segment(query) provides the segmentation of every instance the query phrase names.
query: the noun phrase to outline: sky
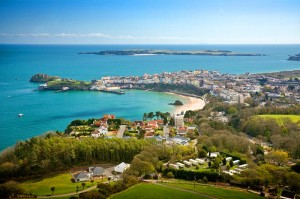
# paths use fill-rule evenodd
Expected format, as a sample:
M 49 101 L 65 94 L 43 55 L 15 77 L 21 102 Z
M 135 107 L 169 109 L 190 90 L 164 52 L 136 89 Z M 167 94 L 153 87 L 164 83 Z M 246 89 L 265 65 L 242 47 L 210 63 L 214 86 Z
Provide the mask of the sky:
M 5 44 L 124 44 L 300 44 L 300 0 L 173 0 L 0 0 L 0 43 Z

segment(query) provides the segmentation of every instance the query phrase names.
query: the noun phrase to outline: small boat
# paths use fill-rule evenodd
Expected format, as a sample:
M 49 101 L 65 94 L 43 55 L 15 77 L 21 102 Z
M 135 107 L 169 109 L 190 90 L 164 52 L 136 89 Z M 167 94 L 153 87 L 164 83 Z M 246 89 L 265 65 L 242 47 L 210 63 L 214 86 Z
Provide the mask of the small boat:
M 18 117 L 23 117 L 24 114 L 20 113 L 19 112 Z

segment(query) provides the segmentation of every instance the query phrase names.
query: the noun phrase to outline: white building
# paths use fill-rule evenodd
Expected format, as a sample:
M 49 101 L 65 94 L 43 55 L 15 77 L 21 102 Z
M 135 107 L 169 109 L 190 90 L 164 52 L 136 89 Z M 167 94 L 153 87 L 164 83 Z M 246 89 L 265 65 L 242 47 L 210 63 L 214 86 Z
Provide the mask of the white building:
M 123 162 L 121 163 L 115 167 L 114 166 L 114 171 L 118 173 L 122 173 L 131 166 L 129 165 L 131 164 L 128 164 Z
M 174 121 L 176 129 L 177 127 L 181 127 L 184 126 L 184 114 L 174 114 Z
M 163 127 L 163 135 L 167 137 L 169 136 L 169 134 L 170 130 L 168 126 L 167 125 Z

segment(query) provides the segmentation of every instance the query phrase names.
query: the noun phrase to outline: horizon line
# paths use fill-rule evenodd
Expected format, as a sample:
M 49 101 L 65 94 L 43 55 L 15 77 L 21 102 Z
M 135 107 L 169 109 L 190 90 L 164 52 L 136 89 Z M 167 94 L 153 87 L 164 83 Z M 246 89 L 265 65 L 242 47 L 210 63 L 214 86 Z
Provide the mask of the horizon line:
M 198 43 L 194 44 L 188 43 L 151 43 L 118 43 L 97 43 L 93 44 L 89 43 L 0 43 L 0 45 L 300 45 L 300 43 Z

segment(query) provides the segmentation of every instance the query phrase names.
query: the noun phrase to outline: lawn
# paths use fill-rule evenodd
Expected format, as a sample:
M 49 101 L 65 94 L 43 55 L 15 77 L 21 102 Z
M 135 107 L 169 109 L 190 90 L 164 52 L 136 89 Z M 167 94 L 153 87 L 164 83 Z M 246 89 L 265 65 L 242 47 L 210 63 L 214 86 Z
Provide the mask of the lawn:
M 259 117 L 268 118 L 272 118 L 276 119 L 279 123 L 281 123 L 281 119 L 285 118 L 289 118 L 293 121 L 292 122 L 298 123 L 296 122 L 300 122 L 300 115 L 279 115 L 271 114 L 267 114 L 265 115 L 259 115 Z
M 179 190 L 167 187 L 159 186 L 161 185 L 149 184 L 141 183 L 124 191 L 119 193 L 112 196 L 111 199 L 130 199 L 134 198 L 143 199 L 180 199 L 185 198 L 194 199 L 198 199 L 205 198 L 196 194 Z
M 37 180 L 31 180 L 21 183 L 20 184 L 21 187 L 25 189 L 26 192 L 31 193 L 35 195 L 50 195 L 52 194 L 51 189 L 51 187 L 55 187 L 54 195 L 56 194 L 60 194 L 76 192 L 77 186 L 79 187 L 79 191 L 83 190 L 82 183 L 82 182 L 73 183 L 71 180 L 72 178 L 71 174 L 67 173 L 69 174 L 59 174 L 52 177 L 45 178 Z M 85 182 L 86 184 L 84 188 L 88 188 L 92 186 L 91 182 Z M 102 182 L 102 180 L 95 180 L 94 184 L 92 185 L 97 185 L 97 181 Z
M 169 186 L 181 188 L 195 191 L 201 193 L 206 194 L 210 196 L 225 199 L 230 199 L 234 198 L 245 199 L 257 199 L 261 198 L 260 196 L 244 191 L 235 190 L 227 188 L 222 188 L 214 186 L 206 185 L 195 183 L 195 190 L 193 183 L 187 182 L 190 184 L 184 183 L 164 183 Z

